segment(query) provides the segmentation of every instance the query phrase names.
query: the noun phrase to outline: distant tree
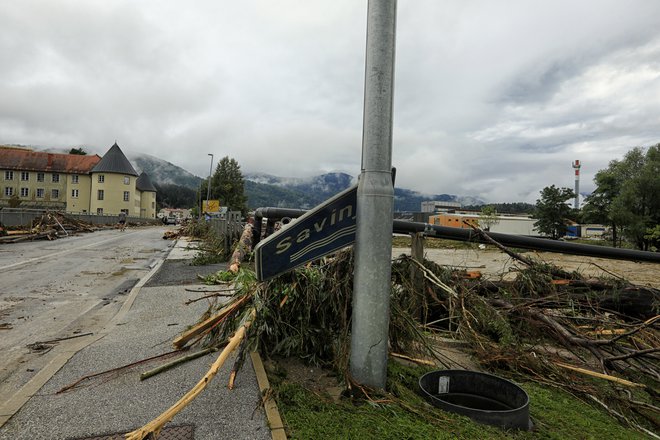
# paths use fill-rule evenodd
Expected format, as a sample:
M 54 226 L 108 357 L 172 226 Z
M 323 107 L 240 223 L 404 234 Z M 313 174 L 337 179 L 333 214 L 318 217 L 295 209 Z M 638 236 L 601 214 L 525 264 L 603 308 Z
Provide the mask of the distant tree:
M 536 207 L 532 204 L 524 202 L 514 202 L 512 203 L 492 203 L 487 205 L 492 207 L 500 214 L 527 214 L 533 212 Z M 464 209 L 478 211 L 482 209 L 483 205 L 468 205 L 461 208 Z
M 87 152 L 81 147 L 77 148 L 71 148 L 71 151 L 70 149 L 69 154 L 76 155 L 87 155 Z
M 234 211 L 241 211 L 243 215 L 247 214 L 247 198 L 244 192 L 244 181 L 240 166 L 237 161 L 226 156 L 220 160 L 211 179 L 210 199 L 214 200 L 219 199 L 220 205 Z M 206 185 L 202 184 L 202 193 L 206 198 Z
M 499 223 L 498 215 L 497 211 L 494 206 L 490 205 L 482 206 L 479 216 L 479 226 L 486 231 L 489 231 L 491 226 L 495 225 L 495 224 Z
M 655 227 L 646 229 L 648 230 L 644 237 L 649 242 L 649 246 L 648 250 L 656 252 L 660 249 L 660 225 L 655 225 Z
M 615 245 L 618 237 L 623 237 L 638 248 L 646 250 L 653 245 L 653 232 L 660 221 L 660 143 L 645 151 L 638 147 L 629 151 L 622 160 L 612 160 L 607 168 L 596 173 L 594 180 L 597 186 L 593 193 L 586 199 L 585 210 L 585 218 L 608 225 L 612 228 L 613 238 Z
M 617 245 L 619 226 L 612 212 L 612 205 L 613 201 L 618 194 L 622 183 L 613 171 L 608 169 L 599 171 L 595 174 L 594 181 L 598 187 L 585 199 L 585 204 L 582 211 L 584 221 L 607 225 L 611 228 L 612 236 L 612 244 L 615 248 Z
M 10 208 L 17 208 L 21 205 L 22 201 L 19 198 L 17 194 L 13 194 L 15 195 L 11 196 L 8 202 Z
M 536 201 L 536 209 L 533 217 L 537 219 L 534 225 L 541 233 L 549 235 L 554 239 L 560 238 L 566 235 L 567 227 L 567 218 L 575 216 L 571 208 L 566 202 L 575 197 L 574 191 L 569 188 L 558 188 L 553 185 L 546 187 L 541 191 L 541 198 Z
M 153 182 L 157 192 L 157 196 L 158 210 L 164 207 L 171 208 L 191 208 L 197 205 L 197 194 L 195 190 L 184 186 L 173 184 L 161 184 Z

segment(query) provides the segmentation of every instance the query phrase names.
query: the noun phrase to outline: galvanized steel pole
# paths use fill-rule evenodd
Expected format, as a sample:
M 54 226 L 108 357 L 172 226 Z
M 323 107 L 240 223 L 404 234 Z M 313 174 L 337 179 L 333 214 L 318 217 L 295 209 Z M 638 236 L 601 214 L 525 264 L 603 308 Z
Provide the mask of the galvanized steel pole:
M 207 185 L 206 209 L 205 213 L 209 211 L 209 204 L 210 190 L 211 182 L 212 170 L 214 155 L 210 153 L 209 152 L 208 156 L 211 156 L 211 162 L 210 166 L 209 177 Z
M 394 63 L 395 55 L 396 0 L 369 0 L 368 7 L 362 157 L 362 166 L 357 195 L 357 217 L 350 367 L 353 378 L 363 385 L 381 389 L 385 387 L 387 372 L 390 280 L 391 274 L 392 219 L 393 213 L 393 189 L 391 173 Z

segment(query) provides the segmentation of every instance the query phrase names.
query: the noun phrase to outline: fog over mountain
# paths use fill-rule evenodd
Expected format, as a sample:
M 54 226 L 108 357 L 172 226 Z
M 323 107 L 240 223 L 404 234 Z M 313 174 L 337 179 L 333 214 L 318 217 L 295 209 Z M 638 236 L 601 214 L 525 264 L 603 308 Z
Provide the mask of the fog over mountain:
M 265 173 L 244 173 L 245 185 L 245 192 L 248 197 L 248 206 L 252 208 L 272 206 L 306 209 L 312 208 L 345 189 L 357 183 L 357 177 L 341 172 L 333 172 L 305 178 L 283 177 Z M 154 184 L 161 186 L 166 185 L 177 185 L 197 191 L 202 181 L 207 179 L 196 176 L 178 165 L 148 154 L 123 151 L 139 173 L 146 172 Z M 420 211 L 422 201 L 432 200 L 460 202 L 464 205 L 481 205 L 485 203 L 482 198 L 466 195 L 438 194 L 427 194 L 409 189 L 395 187 L 394 211 Z M 56 153 L 67 153 L 69 149 L 55 148 L 29 147 L 38 150 Z M 90 148 L 84 147 L 89 154 L 104 154 Z
M 308 209 L 317 205 L 352 185 L 357 183 L 357 177 L 341 172 L 334 172 L 306 178 L 283 177 L 265 173 L 244 173 L 245 190 L 250 208 L 264 207 L 269 206 Z M 133 154 L 128 157 L 139 172 L 145 171 L 156 184 L 174 184 L 188 187 L 196 190 L 203 179 L 174 164 L 147 154 Z M 426 200 L 457 201 L 465 205 L 479 205 L 485 203 L 481 198 L 470 196 L 443 194 L 425 194 L 417 191 L 396 187 L 395 192 L 395 211 L 419 211 L 421 207 L 421 202 Z

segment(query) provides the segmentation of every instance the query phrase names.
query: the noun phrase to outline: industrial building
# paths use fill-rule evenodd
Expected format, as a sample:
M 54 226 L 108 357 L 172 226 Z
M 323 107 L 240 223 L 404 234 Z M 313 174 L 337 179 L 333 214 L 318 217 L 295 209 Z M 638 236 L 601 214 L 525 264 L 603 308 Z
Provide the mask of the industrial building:
M 94 155 L 61 154 L 35 151 L 29 148 L 9 146 L 0 146 L 0 207 L 13 207 L 61 210 L 71 213 L 88 213 L 102 215 L 116 215 L 123 212 L 132 217 L 156 218 L 156 189 L 146 173 L 139 175 L 116 143 L 102 156 Z
M 498 215 L 489 227 L 489 231 L 516 235 L 535 236 L 540 235 L 534 226 L 536 220 L 526 216 Z M 474 213 L 465 213 L 455 212 L 453 213 L 439 213 L 429 217 L 429 223 L 435 225 L 450 227 L 465 228 L 470 228 L 470 224 L 478 227 L 480 223 L 480 216 Z

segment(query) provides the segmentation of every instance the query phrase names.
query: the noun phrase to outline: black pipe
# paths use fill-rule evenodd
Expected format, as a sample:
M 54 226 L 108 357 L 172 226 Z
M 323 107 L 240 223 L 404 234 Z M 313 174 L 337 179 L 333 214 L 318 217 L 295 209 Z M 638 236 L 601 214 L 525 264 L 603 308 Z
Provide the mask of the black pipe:
M 489 237 L 505 246 L 528 249 L 595 257 L 660 263 L 660 253 L 582 244 L 532 237 L 499 233 L 485 232 Z M 455 240 L 488 243 L 471 229 L 464 229 L 440 226 L 423 223 L 412 222 L 401 220 L 394 220 L 393 233 L 415 233 L 422 232 L 431 237 Z
M 491 232 L 485 232 L 489 237 L 505 246 L 527 249 L 594 257 L 660 263 L 660 253 L 643 251 L 573 243 L 548 239 Z M 461 241 L 488 243 L 471 229 L 465 229 L 433 225 L 426 223 L 413 222 L 394 219 L 393 224 L 393 232 L 406 234 L 422 232 L 431 237 Z M 280 208 L 258 208 L 255 212 L 255 216 L 260 215 L 264 217 L 277 218 L 287 217 L 294 218 L 300 217 L 308 211 L 298 209 Z

